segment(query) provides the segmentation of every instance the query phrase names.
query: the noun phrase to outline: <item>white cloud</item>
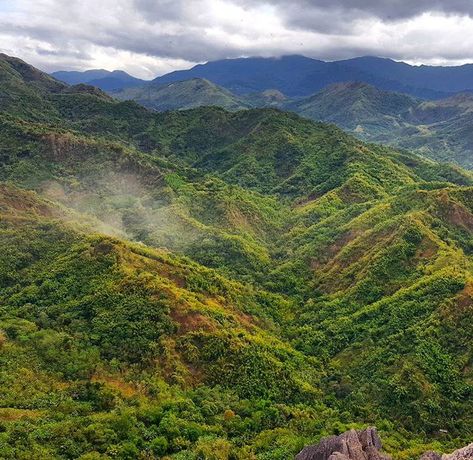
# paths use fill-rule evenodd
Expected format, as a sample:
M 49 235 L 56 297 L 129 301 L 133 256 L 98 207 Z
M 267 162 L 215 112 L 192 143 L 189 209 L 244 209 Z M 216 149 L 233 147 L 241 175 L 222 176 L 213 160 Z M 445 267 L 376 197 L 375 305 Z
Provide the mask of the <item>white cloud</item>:
M 101 68 L 125 70 L 140 77 L 149 78 L 176 69 L 189 67 L 198 62 L 223 58 L 254 55 L 275 56 L 286 54 L 300 54 L 323 59 L 337 59 L 369 54 L 384 56 L 416 63 L 454 64 L 473 61 L 473 20 L 469 15 L 473 7 L 471 0 L 433 1 L 329 0 L 283 2 L 279 0 L 99 0 L 0 0 L 0 51 L 20 57 L 44 70 Z

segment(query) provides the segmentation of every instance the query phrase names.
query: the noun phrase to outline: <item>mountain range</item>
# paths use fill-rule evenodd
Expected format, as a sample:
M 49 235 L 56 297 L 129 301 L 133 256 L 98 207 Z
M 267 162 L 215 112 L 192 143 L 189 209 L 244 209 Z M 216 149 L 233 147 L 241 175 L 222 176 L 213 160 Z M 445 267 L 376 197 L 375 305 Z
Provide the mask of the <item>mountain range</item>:
M 220 107 L 201 107 L 185 110 L 152 111 L 133 101 L 119 101 L 94 86 L 65 84 L 16 58 L 0 54 L 0 452 L 5 459 L 219 459 L 287 460 L 325 436 L 376 424 L 384 440 L 384 450 L 399 459 L 416 458 L 427 450 L 452 451 L 469 443 L 473 434 L 473 173 L 454 165 L 443 164 L 405 150 L 364 142 L 334 126 L 274 108 L 224 109 Z M 374 104 L 366 113 L 404 111 L 406 100 L 396 95 L 391 109 Z M 275 90 L 259 92 L 255 99 L 278 105 L 286 98 Z M 425 120 L 451 108 L 443 102 L 440 109 L 422 112 Z M 215 89 L 213 83 L 191 80 L 192 85 Z
M 187 70 L 175 71 L 156 78 L 152 81 L 154 85 L 159 85 L 196 78 L 205 79 L 229 90 L 238 95 L 252 93 L 259 93 L 269 89 L 275 89 L 290 97 L 300 97 L 312 95 L 330 84 L 355 81 L 367 83 L 383 90 L 399 92 L 426 99 L 444 98 L 455 93 L 473 90 L 473 64 L 448 67 L 420 65 L 416 66 L 379 57 L 362 57 L 339 61 L 327 62 L 297 55 L 274 58 L 260 58 L 256 57 L 219 60 L 197 65 Z M 109 74 L 104 71 L 87 71 L 82 74 L 78 72 L 56 72 L 52 75 L 70 84 L 85 83 L 93 84 L 106 90 L 111 89 L 100 84 L 101 78 L 114 76 L 117 72 Z M 143 83 L 135 78 L 132 82 Z M 123 80 L 128 82 L 131 76 Z M 120 89 L 119 85 L 112 89 Z
M 456 163 L 469 169 L 473 169 L 473 120 L 472 116 L 473 102 L 473 95 L 469 93 L 461 93 L 447 98 L 427 101 L 404 94 L 381 90 L 365 83 L 357 82 L 335 83 L 306 98 L 290 98 L 276 90 L 271 90 L 239 96 L 206 80 L 194 79 L 166 84 L 148 84 L 139 87 L 111 92 L 112 96 L 122 100 L 134 100 L 148 108 L 159 111 L 183 109 L 204 106 L 216 106 L 231 110 L 238 110 L 254 107 L 272 107 L 295 112 L 312 120 L 333 123 L 366 141 L 389 144 L 398 147 L 408 149 L 437 160 Z
M 458 67 L 414 66 L 405 63 L 377 57 L 362 57 L 347 60 L 328 62 L 296 55 L 277 58 L 247 58 L 220 60 L 198 65 L 188 70 L 175 71 L 154 79 L 153 83 L 166 83 L 194 78 L 205 78 L 237 94 L 245 94 L 263 91 L 270 88 L 278 90 L 291 97 L 309 96 L 330 84 L 351 81 L 365 82 L 384 90 L 400 92 L 428 99 L 442 98 L 454 93 L 473 89 L 473 65 L 466 65 Z
M 100 79 L 107 75 L 106 71 L 62 72 L 53 74 L 68 83 L 87 83 L 100 87 L 116 98 L 123 100 L 132 99 L 148 108 L 160 111 L 192 108 L 202 106 L 218 106 L 231 111 L 254 107 L 273 107 L 292 111 L 314 120 L 332 122 L 366 141 L 386 143 L 401 148 L 405 148 L 438 160 L 454 162 L 464 167 L 473 168 L 473 149 L 471 108 L 471 89 L 473 85 L 471 66 L 450 67 L 416 66 L 381 58 L 365 57 L 333 62 L 320 61 L 300 56 L 286 56 L 281 58 L 244 58 L 210 62 L 187 70 L 172 72 L 150 82 L 129 78 L 111 85 Z

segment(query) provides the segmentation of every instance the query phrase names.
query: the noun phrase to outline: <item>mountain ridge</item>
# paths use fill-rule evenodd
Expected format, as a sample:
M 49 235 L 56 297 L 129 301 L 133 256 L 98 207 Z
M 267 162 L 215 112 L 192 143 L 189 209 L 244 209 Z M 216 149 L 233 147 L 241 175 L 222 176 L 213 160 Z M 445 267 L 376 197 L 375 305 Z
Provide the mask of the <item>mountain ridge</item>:
M 473 89 L 473 64 L 447 67 L 422 65 L 416 66 L 386 58 L 368 56 L 337 61 L 323 61 L 299 55 L 288 55 L 268 58 L 256 57 L 225 59 L 196 65 L 190 69 L 178 70 L 156 77 L 153 81 L 158 84 L 187 80 L 191 78 L 205 78 L 239 95 L 255 92 L 261 92 L 270 88 L 276 89 L 291 97 L 308 96 L 333 83 L 347 81 L 363 81 L 384 90 L 400 92 L 427 99 L 438 99 L 447 97 L 451 94 Z M 83 77 L 81 81 L 68 81 L 68 83 L 91 83 Z
M 406 93 L 414 96 L 434 99 L 445 97 L 450 93 L 473 89 L 473 67 L 465 66 L 457 68 L 437 67 L 418 67 L 384 58 L 363 57 L 340 61 L 327 62 L 295 55 L 276 58 L 250 58 L 230 59 L 200 64 L 188 70 L 176 71 L 157 78 L 152 81 L 162 83 L 196 77 L 206 78 L 238 94 L 263 91 L 269 88 L 274 88 L 290 96 L 307 96 L 332 83 L 347 81 L 363 81 L 383 89 Z M 449 88 L 450 73 L 459 81 Z M 428 83 L 433 74 L 436 78 L 432 84 Z M 394 79 L 397 74 L 398 80 Z M 422 80 L 424 73 L 426 77 Z
M 91 69 L 84 71 L 57 71 L 50 73 L 53 77 L 68 84 L 73 85 L 83 83 L 98 87 L 103 90 L 110 91 L 138 86 L 146 82 L 144 80 L 137 78 L 121 70 L 110 71 L 103 69 Z

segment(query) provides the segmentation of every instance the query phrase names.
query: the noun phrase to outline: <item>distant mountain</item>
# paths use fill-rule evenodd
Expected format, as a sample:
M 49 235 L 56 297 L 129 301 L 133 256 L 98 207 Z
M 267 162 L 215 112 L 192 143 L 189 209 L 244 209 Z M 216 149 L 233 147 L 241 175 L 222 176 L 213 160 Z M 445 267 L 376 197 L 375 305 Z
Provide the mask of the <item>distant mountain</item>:
M 393 83 L 392 87 L 386 89 L 400 90 L 408 88 L 414 88 L 420 92 L 428 90 L 439 93 L 456 93 L 473 89 L 473 64 L 468 64 L 460 66 L 429 66 L 425 65 L 413 66 L 403 62 L 399 62 L 388 59 L 369 57 L 360 57 L 338 62 L 338 64 L 351 69 L 361 71 Z
M 402 118 L 407 116 L 411 109 L 420 104 L 421 100 L 403 94 L 379 90 L 373 86 L 363 83 L 349 82 L 347 83 L 339 83 L 331 85 L 310 97 L 287 104 L 286 108 L 296 112 L 311 119 L 335 123 L 347 130 L 352 130 L 358 133 L 367 133 L 367 137 L 383 132 L 398 128 Z
M 189 69 L 175 71 L 156 78 L 152 81 L 158 86 L 174 82 L 189 80 L 195 78 L 204 79 L 229 90 L 238 95 L 261 93 L 269 89 L 276 90 L 290 97 L 304 97 L 309 96 L 332 84 L 350 81 L 359 81 L 375 86 L 380 89 L 399 92 L 426 99 L 442 99 L 459 92 L 473 91 L 473 64 L 454 67 L 430 66 L 415 66 L 385 58 L 365 56 L 346 60 L 327 62 L 298 55 L 266 58 L 256 57 L 218 60 L 197 65 Z M 145 81 L 118 70 L 112 72 L 101 69 L 82 71 L 59 71 L 51 74 L 56 78 L 69 84 L 87 83 L 98 87 L 106 91 L 115 91 L 144 85 Z
M 148 108 L 159 111 L 163 111 L 181 109 L 187 109 L 202 106 L 218 106 L 230 110 L 237 110 L 249 107 L 249 104 L 229 91 L 205 79 L 196 78 L 188 80 L 164 84 L 149 83 L 138 87 L 126 89 L 112 93 L 115 97 L 121 100 L 133 100 Z
M 429 101 L 425 101 L 407 95 L 389 91 L 384 91 L 364 83 L 345 83 L 331 85 L 312 96 L 287 103 L 283 107 L 313 120 L 333 123 L 362 139 L 373 142 L 384 143 L 411 150 L 437 160 L 451 161 L 468 168 L 473 168 L 473 95 L 466 93 L 458 94 L 445 99 Z
M 72 85 L 83 83 L 95 86 L 105 91 L 112 91 L 142 85 L 145 81 L 132 76 L 121 70 L 109 71 L 102 69 L 93 69 L 95 70 L 79 71 L 58 71 L 51 74 L 53 77 L 59 80 Z
M 161 84 L 195 78 L 205 78 L 238 94 L 258 93 L 272 88 L 290 96 L 308 96 L 331 84 L 349 81 L 358 81 L 367 83 L 382 89 L 400 92 L 428 99 L 439 99 L 460 91 L 473 90 L 473 65 L 453 67 L 413 66 L 405 63 L 377 57 L 363 57 L 341 61 L 327 62 L 296 55 L 277 58 L 260 58 L 256 57 L 220 60 L 197 65 L 190 69 L 172 72 L 154 79 L 154 83 Z

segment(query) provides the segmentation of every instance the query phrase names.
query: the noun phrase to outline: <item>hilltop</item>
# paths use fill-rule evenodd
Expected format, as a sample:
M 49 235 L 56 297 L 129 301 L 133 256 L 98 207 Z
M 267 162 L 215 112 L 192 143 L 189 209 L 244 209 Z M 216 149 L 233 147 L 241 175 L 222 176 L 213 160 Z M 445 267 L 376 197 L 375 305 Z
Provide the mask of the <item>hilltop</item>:
M 133 100 L 150 109 L 161 111 L 186 109 L 203 106 L 218 106 L 230 110 L 238 110 L 249 107 L 244 100 L 234 95 L 229 91 L 214 84 L 207 80 L 198 78 L 170 83 L 161 85 L 149 84 L 135 88 L 118 91 L 112 94 L 120 100 Z

